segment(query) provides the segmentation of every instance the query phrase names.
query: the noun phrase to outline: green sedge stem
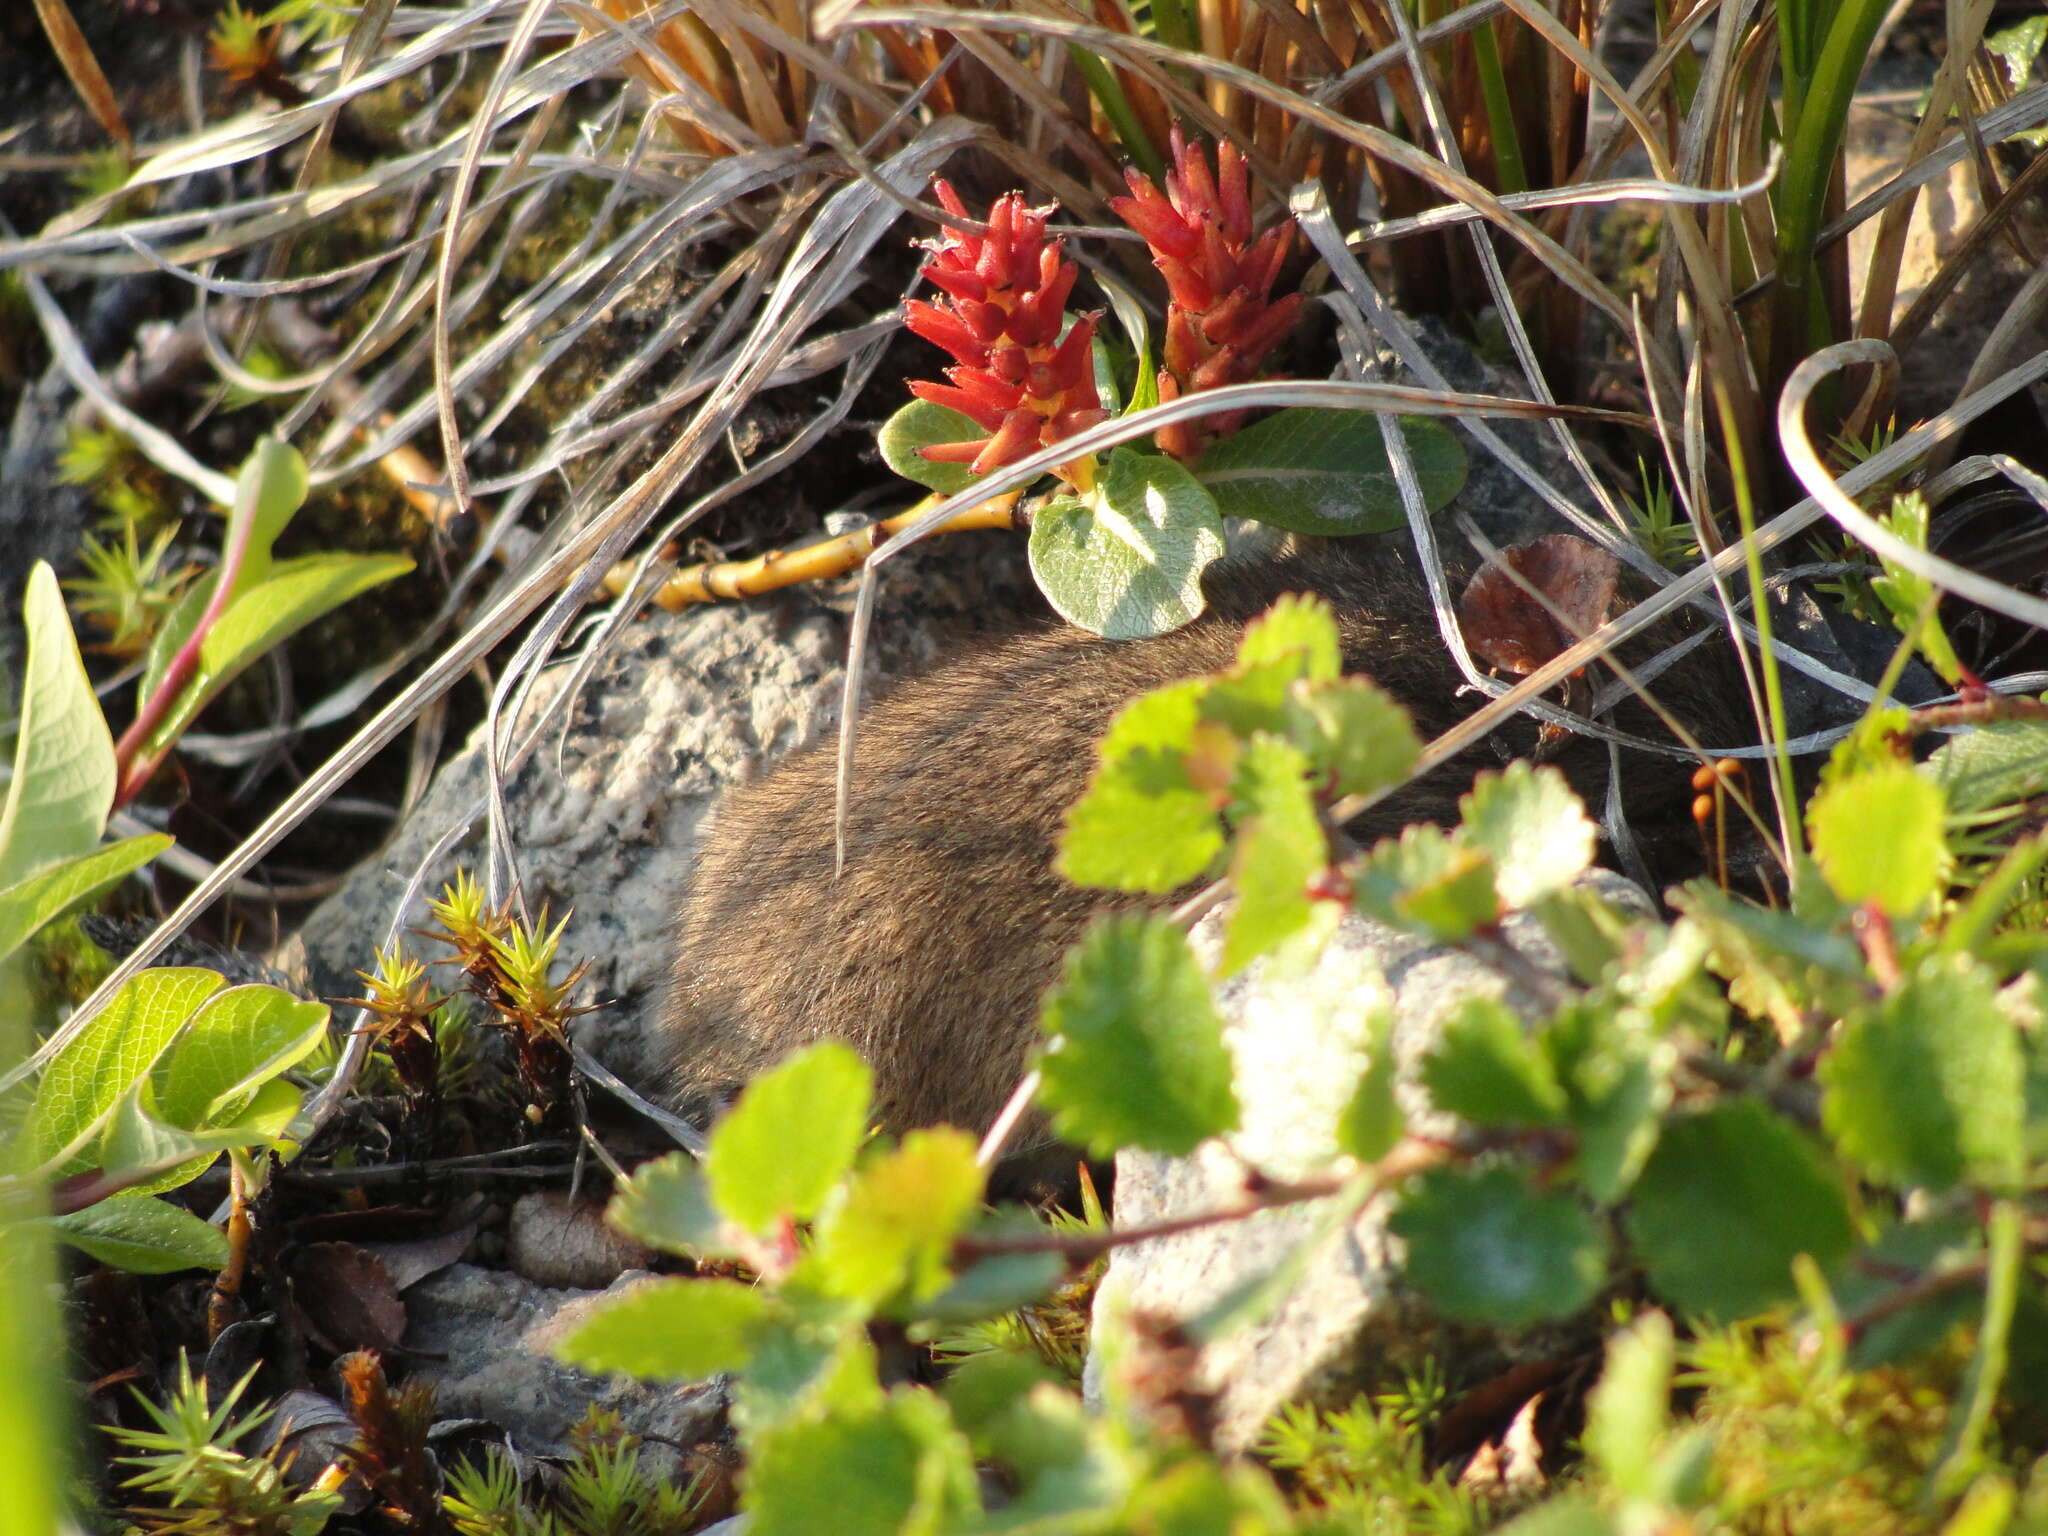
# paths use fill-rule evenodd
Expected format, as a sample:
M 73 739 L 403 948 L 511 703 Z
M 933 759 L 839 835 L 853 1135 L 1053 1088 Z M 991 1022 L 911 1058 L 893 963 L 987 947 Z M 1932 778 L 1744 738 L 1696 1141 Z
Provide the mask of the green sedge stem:
M 1777 191 L 1776 294 L 1772 327 L 1773 375 L 1783 379 L 1808 351 L 1816 316 L 1815 247 L 1853 93 L 1886 8 L 1885 0 L 1844 0 L 1825 22 L 1825 34 L 1809 72 L 1801 67 L 1811 55 L 1811 40 L 1824 22 L 1821 16 L 1794 5 L 1781 12 L 1786 156 Z
M 1530 185 L 1516 129 L 1512 106 L 1492 25 L 1490 21 L 1477 26 L 1470 34 L 1492 140 L 1499 193 L 1516 193 L 1527 191 Z
M 1783 745 L 1789 739 L 1779 666 L 1774 652 L 1768 590 L 1757 541 L 1751 480 L 1727 384 L 1715 372 L 1711 386 L 1730 467 L 1752 601 L 1752 612 L 1759 639 L 1759 659 L 1773 748 L 1771 761 L 1773 787 L 1778 807 L 1781 833 L 1788 856 L 1787 881 L 1796 888 L 1806 853 L 1789 756 Z
M 1151 11 L 1153 33 L 1156 40 L 1178 49 L 1190 50 L 1199 48 L 1199 36 L 1184 0 L 1152 0 Z
M 1166 168 L 1157 148 L 1144 128 L 1114 72 L 1100 57 L 1070 43 L 1069 53 L 1090 92 L 1108 119 L 1126 153 L 1142 171 L 1156 182 L 1163 178 Z

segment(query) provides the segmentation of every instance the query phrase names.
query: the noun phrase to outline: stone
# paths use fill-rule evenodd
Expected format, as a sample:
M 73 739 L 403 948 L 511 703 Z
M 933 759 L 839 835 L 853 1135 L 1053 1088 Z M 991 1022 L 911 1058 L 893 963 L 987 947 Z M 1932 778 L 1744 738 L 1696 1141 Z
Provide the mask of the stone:
M 434 1386 L 437 1419 L 475 1418 L 502 1427 L 517 1450 L 530 1455 L 567 1455 L 570 1431 L 593 1405 L 617 1414 L 628 1431 L 642 1437 L 644 1465 L 673 1477 L 681 1451 L 717 1431 L 727 1401 L 723 1379 L 679 1386 L 614 1375 L 599 1378 L 556 1361 L 550 1351 L 583 1324 L 599 1304 L 657 1278 L 642 1271 L 628 1272 L 603 1291 L 551 1288 L 505 1272 L 458 1263 L 417 1284 L 406 1293 L 409 1323 L 404 1342 L 411 1365 L 407 1380 Z
M 1279 976 L 1262 960 L 1217 988 L 1235 1068 L 1243 1124 L 1228 1146 L 1210 1141 L 1184 1159 L 1126 1149 L 1116 1160 L 1115 1224 L 1128 1228 L 1215 1209 L 1242 1199 L 1246 1160 L 1282 1181 L 1315 1173 L 1367 1058 L 1373 1016 L 1391 1007 L 1398 1096 L 1414 1133 L 1448 1135 L 1455 1122 L 1424 1108 L 1416 1073 L 1453 1011 L 1471 995 L 1495 995 L 1526 1017 L 1548 1010 L 1525 974 L 1512 974 L 1470 950 L 1435 943 L 1352 912 L 1307 970 Z M 1277 1308 L 1201 1347 L 1192 1385 L 1215 1394 L 1215 1443 L 1227 1452 L 1247 1449 L 1275 1410 L 1300 1398 L 1332 1398 L 1453 1349 L 1476 1365 L 1514 1353 L 1498 1340 L 1447 1324 L 1400 1282 L 1384 1199 L 1374 1199 L 1344 1228 L 1321 1239 Z M 1104 1328 L 1132 1314 L 1183 1325 L 1276 1270 L 1330 1221 L 1331 1202 L 1318 1200 L 1115 1250 L 1098 1293 L 1085 1387 L 1090 1403 L 1100 1406 L 1105 1386 Z M 1563 977 L 1563 961 L 1535 918 L 1515 913 L 1504 924 L 1505 941 L 1541 972 Z M 1600 869 L 1582 876 L 1580 886 L 1631 912 L 1653 912 L 1641 889 L 1618 875 Z M 1190 935 L 1198 957 L 1211 966 L 1220 951 L 1227 908 L 1206 915 Z
M 823 590 L 790 590 L 745 603 L 649 614 L 626 625 L 503 790 L 509 830 L 528 904 L 570 917 L 560 952 L 564 963 L 591 962 L 578 999 L 606 1004 L 574 1025 L 575 1036 L 610 1068 L 644 1091 L 660 1082 L 661 1066 L 648 1023 L 667 962 L 676 902 L 695 842 L 722 790 L 836 728 L 843 682 L 851 583 Z M 387 848 L 355 870 L 275 959 L 318 996 L 355 995 L 414 872 L 452 829 L 468 829 L 427 871 L 421 897 L 402 916 L 408 928 L 428 922 L 424 906 L 463 865 L 482 878 L 484 809 L 488 797 L 483 728 L 437 774 L 421 804 Z M 1022 541 L 970 534 L 885 566 L 871 644 L 868 686 L 933 662 L 949 642 L 1003 615 L 1043 611 L 1024 569 Z M 544 679 L 508 740 L 517 742 L 563 683 L 566 669 Z M 801 914 L 792 914 L 788 942 L 802 942 Z M 421 953 L 440 955 L 442 947 L 408 940 Z
M 646 1267 L 654 1258 L 650 1250 L 617 1232 L 604 1221 L 604 1201 L 576 1197 L 561 1190 L 541 1190 L 522 1195 L 511 1209 L 506 1259 L 514 1273 L 549 1287 L 592 1289 L 606 1287 L 626 1271 Z

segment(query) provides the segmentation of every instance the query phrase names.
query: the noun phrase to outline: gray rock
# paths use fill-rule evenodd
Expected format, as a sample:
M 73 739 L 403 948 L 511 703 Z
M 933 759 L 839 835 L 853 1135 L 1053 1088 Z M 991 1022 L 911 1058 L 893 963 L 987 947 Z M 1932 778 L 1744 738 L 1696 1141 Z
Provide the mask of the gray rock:
M 1212 1141 L 1184 1159 L 1127 1150 L 1116 1159 L 1116 1222 L 1131 1227 L 1227 1206 L 1244 1195 L 1244 1158 L 1283 1181 L 1315 1172 L 1366 1060 L 1374 1012 L 1391 1006 L 1398 1095 L 1414 1132 L 1445 1134 L 1453 1122 L 1424 1110 L 1415 1074 L 1452 1011 L 1470 995 L 1496 995 L 1525 1015 L 1547 1010 L 1526 983 L 1466 950 L 1439 945 L 1350 913 L 1311 967 L 1283 976 L 1261 961 L 1217 990 L 1237 1077 L 1243 1124 L 1230 1149 Z M 1333 1397 L 1453 1348 L 1500 1353 L 1500 1341 L 1451 1328 L 1397 1279 L 1384 1201 L 1374 1200 L 1349 1225 L 1323 1238 L 1280 1304 L 1263 1317 L 1204 1345 L 1193 1385 L 1216 1394 L 1216 1442 L 1231 1451 L 1249 1446 L 1274 1410 L 1303 1397 Z M 1330 1201 L 1286 1207 L 1117 1250 L 1095 1300 L 1096 1333 L 1112 1319 L 1137 1313 L 1184 1324 L 1277 1269 L 1330 1220 Z M 1505 923 L 1506 941 L 1538 968 L 1562 976 L 1562 961 L 1535 918 L 1516 914 Z M 1619 906 L 1648 914 L 1652 908 L 1637 886 L 1607 871 L 1592 871 L 1581 884 Z M 1216 911 L 1196 926 L 1191 941 L 1206 964 L 1220 952 L 1224 914 Z M 1085 1383 L 1091 1403 L 1101 1403 L 1106 1367 L 1099 1349 L 1091 1352 Z
M 660 1079 L 647 1021 L 667 960 L 677 895 L 696 839 L 722 790 L 837 727 L 850 600 L 844 587 L 825 598 L 799 589 L 736 605 L 652 614 L 628 626 L 505 790 L 510 832 L 528 902 L 571 917 L 561 950 L 564 960 L 592 962 L 581 998 L 608 1003 L 577 1025 L 578 1038 L 619 1075 L 642 1087 Z M 436 776 L 427 796 L 389 847 L 352 873 L 341 890 L 315 910 L 278 963 L 303 976 L 315 996 L 354 995 L 413 872 L 452 826 L 470 830 L 429 873 L 422 894 L 434 897 L 459 865 L 480 873 L 487 782 L 481 730 Z M 1020 540 L 964 536 L 887 566 L 872 639 L 870 684 L 928 665 L 952 638 L 1003 615 L 1043 611 L 1024 571 Z M 790 941 L 800 942 L 803 914 L 791 913 Z M 426 921 L 423 904 L 404 915 L 408 926 Z M 552 698 L 557 677 L 535 694 Z
M 650 1250 L 618 1232 L 604 1221 L 604 1201 L 576 1197 L 563 1190 L 538 1190 L 516 1199 L 510 1214 L 506 1261 L 514 1272 L 542 1285 L 569 1288 L 601 1288 L 615 1281 L 623 1272 L 644 1267 L 654 1258 Z
M 569 1452 L 568 1435 L 591 1404 L 618 1414 L 629 1431 L 643 1438 L 645 1463 L 672 1477 L 680 1447 L 688 1447 L 713 1433 L 727 1400 L 722 1379 L 676 1387 L 622 1376 L 597 1377 L 556 1362 L 549 1351 L 583 1323 L 598 1303 L 656 1279 L 644 1272 L 629 1272 L 604 1291 L 552 1289 L 504 1272 L 456 1264 L 413 1287 L 406 1295 L 409 1323 L 404 1343 L 414 1362 L 409 1379 L 434 1385 L 438 1418 L 480 1418 L 505 1429 L 516 1448 L 528 1454 L 559 1455 Z

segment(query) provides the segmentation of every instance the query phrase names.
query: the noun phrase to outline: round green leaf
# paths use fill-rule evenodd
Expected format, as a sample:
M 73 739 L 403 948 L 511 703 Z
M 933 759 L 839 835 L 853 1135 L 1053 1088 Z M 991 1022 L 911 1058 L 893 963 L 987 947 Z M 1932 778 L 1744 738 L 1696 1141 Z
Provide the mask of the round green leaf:
M 984 1177 L 976 1162 L 977 1139 L 953 1126 L 910 1130 L 898 1147 L 869 1159 L 852 1178 L 845 1196 L 820 1224 L 818 1255 L 822 1277 L 831 1292 L 877 1306 L 905 1290 L 917 1301 L 937 1293 L 947 1283 L 952 1244 L 981 1209 Z
M 1039 1061 L 1044 1080 L 1040 1096 L 1061 1135 L 1103 1157 L 1127 1145 L 1178 1155 L 1239 1125 L 1230 1059 L 1206 978 L 1178 927 L 1165 918 L 1129 915 L 1099 920 L 1069 953 L 1063 977 L 1046 997 L 1041 1024 L 1051 1041 Z
M 1236 663 L 1242 669 L 1284 659 L 1297 659 L 1294 675 L 1311 682 L 1325 682 L 1336 678 L 1342 670 L 1341 644 L 1332 607 L 1326 600 L 1312 595 L 1287 593 L 1247 626 L 1237 650 Z
M 593 1372 L 622 1371 L 641 1377 L 695 1382 L 746 1366 L 753 1352 L 752 1336 L 768 1312 L 768 1299 L 763 1292 L 741 1282 L 717 1279 L 665 1280 L 648 1281 L 600 1302 L 580 1326 L 555 1347 L 554 1353 L 566 1363 Z
M 1462 825 L 1470 844 L 1488 854 L 1495 865 L 1496 888 L 1504 908 L 1520 908 L 1570 884 L 1592 861 L 1598 831 L 1559 770 L 1516 761 L 1500 772 L 1478 774 L 1471 792 L 1460 800 Z
M 944 1435 L 945 1444 L 932 1444 L 928 1415 L 907 1413 L 904 1399 L 893 1398 L 879 1411 L 834 1414 L 829 1418 L 791 1421 L 757 1437 L 743 1481 L 743 1507 L 751 1536 L 896 1536 L 899 1532 L 941 1529 L 934 1504 L 957 1491 L 956 1469 L 971 1486 L 972 1469 L 965 1437 L 952 1430 Z
M 1223 846 L 1223 835 L 1212 799 L 1189 780 L 1184 750 L 1135 744 L 1112 757 L 1106 740 L 1103 759 L 1083 796 L 1067 812 L 1055 864 L 1056 872 L 1076 885 L 1166 894 L 1206 872 Z
M 1992 723 L 1953 737 L 1936 750 L 1927 761 L 1926 769 L 1942 792 L 1949 811 L 1963 815 L 2012 804 L 2048 790 L 2048 725 L 2035 720 Z
M 1352 795 L 1373 792 L 1402 782 L 1412 772 L 1421 747 L 1408 712 L 1368 678 L 1346 677 L 1313 685 L 1299 693 L 1299 705 L 1312 729 L 1311 759 L 1319 769 L 1328 773 L 1338 795 Z
M 1300 533 L 1335 535 L 1383 532 L 1403 526 L 1405 516 L 1390 466 L 1378 418 L 1370 413 L 1326 408 L 1294 408 L 1281 411 L 1209 446 L 1194 474 L 1212 494 L 1222 515 L 1249 518 Z M 1423 418 L 1402 418 L 1403 439 L 1415 467 L 1426 505 L 1433 511 L 1447 503 L 1463 485 L 1467 467 L 1462 447 L 1448 430 Z
M 1815 857 L 1831 889 L 1847 903 L 1874 902 L 1891 917 L 1908 915 L 1931 899 L 1945 883 L 1952 860 L 1943 829 L 1945 802 L 1940 788 L 1908 763 L 1898 760 L 1830 780 L 1812 799 L 1807 816 Z
M 1241 820 L 1231 865 L 1237 898 L 1228 920 L 1218 972 L 1229 977 L 1260 956 L 1269 953 L 1308 924 L 1312 914 L 1308 883 L 1330 863 L 1328 842 L 1314 808 L 1307 780 L 1308 759 L 1297 747 L 1272 735 L 1255 736 L 1242 756 L 1233 790 Z
M 1826 1268 L 1852 1247 L 1853 1231 L 1843 1190 L 1810 1144 L 1787 1123 L 1753 1100 L 1737 1099 L 1668 1124 L 1634 1188 L 1627 1230 L 1656 1290 L 1691 1313 L 1735 1321 L 1793 1297 L 1792 1260 L 1805 1252 Z
M 1408 1244 L 1407 1275 L 1447 1317 L 1512 1328 L 1571 1314 L 1590 1303 L 1605 1279 L 1608 1242 L 1591 1215 L 1567 1194 L 1537 1195 L 1519 1173 L 1503 1167 L 1480 1170 L 1436 1169 L 1420 1177 L 1391 1220 L 1392 1230 Z
M 1456 942 L 1500 918 L 1493 863 L 1483 852 L 1427 823 L 1407 826 L 1399 838 L 1384 838 L 1351 866 L 1354 899 L 1361 911 L 1397 927 Z
M 878 434 L 878 446 L 887 465 L 898 474 L 945 496 L 964 490 L 982 479 L 963 464 L 934 462 L 923 457 L 919 450 L 929 446 L 982 439 L 988 435 L 974 420 L 961 413 L 931 401 L 914 399 L 892 415 Z
M 1962 1181 L 2004 1186 L 2019 1177 L 2023 1160 L 2024 1064 L 2018 1031 L 1997 1005 L 1995 978 L 1970 956 L 1930 957 L 1872 1012 L 1849 1021 L 1817 1070 L 1825 1090 L 1823 1120 L 1843 1152 L 1879 1180 L 1942 1190 Z
M 1481 1127 L 1553 1125 L 1561 1121 L 1567 1100 L 1550 1062 L 1529 1039 L 1517 1015 L 1497 998 L 1468 997 L 1445 1026 L 1440 1040 L 1422 1064 L 1421 1076 L 1435 1106 Z
M 724 1256 L 732 1252 L 732 1238 L 714 1203 L 701 1164 L 686 1154 L 678 1152 L 641 1164 L 617 1190 L 606 1212 L 607 1223 L 654 1248 L 699 1258 Z
M 728 1217 L 750 1231 L 762 1231 L 782 1219 L 809 1220 L 850 1167 L 865 1133 L 872 1090 L 872 1071 L 850 1047 L 838 1041 L 825 1041 L 799 1051 L 746 1086 L 732 1110 L 712 1129 L 705 1171 L 714 1201 Z
M 1115 449 L 1094 492 L 1085 499 L 1063 496 L 1037 511 L 1033 519 L 1028 553 L 1035 579 L 1052 606 L 1072 623 L 1107 638 L 1132 639 L 1162 634 L 1194 619 L 1206 604 L 1199 585 L 1202 571 L 1224 553 L 1222 527 L 1214 501 L 1187 470 L 1169 458 Z

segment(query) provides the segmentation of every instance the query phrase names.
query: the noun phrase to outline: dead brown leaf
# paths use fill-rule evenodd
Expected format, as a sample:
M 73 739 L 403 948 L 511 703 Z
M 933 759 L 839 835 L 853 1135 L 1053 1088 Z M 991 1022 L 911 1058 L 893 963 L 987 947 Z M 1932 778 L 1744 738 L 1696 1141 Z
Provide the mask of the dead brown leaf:
M 1617 559 L 1597 546 L 1572 534 L 1553 534 L 1501 552 L 1513 572 L 1543 597 L 1540 601 L 1500 567 L 1490 564 L 1470 581 L 1460 601 L 1459 616 L 1466 643 L 1488 665 L 1519 675 L 1535 671 L 1608 619 L 1620 568 Z
M 399 1346 L 408 1315 L 382 1257 L 348 1241 L 306 1244 L 293 1254 L 291 1268 L 294 1295 L 308 1327 L 325 1346 L 341 1351 L 357 1349 L 394 1350 Z

